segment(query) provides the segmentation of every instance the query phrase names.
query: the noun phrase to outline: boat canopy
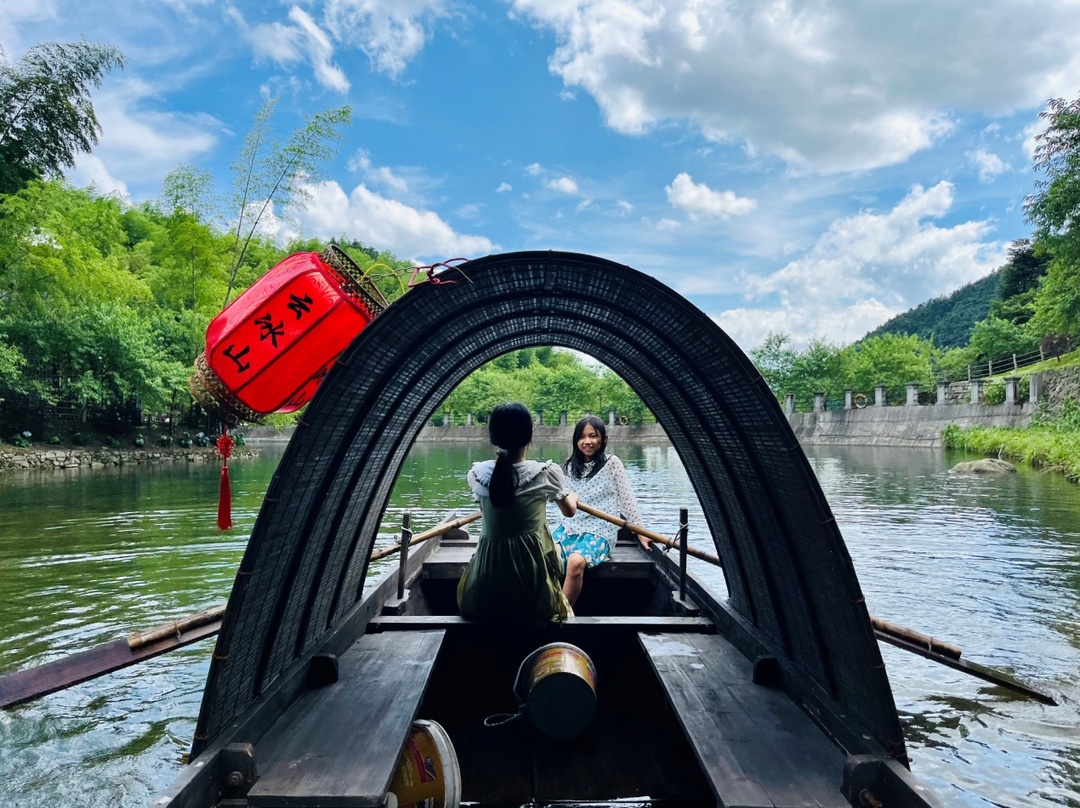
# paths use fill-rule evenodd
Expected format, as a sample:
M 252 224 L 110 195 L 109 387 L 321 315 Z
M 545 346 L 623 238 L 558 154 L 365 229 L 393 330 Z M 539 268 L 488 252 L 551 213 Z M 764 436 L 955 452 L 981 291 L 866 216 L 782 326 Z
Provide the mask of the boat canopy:
M 406 456 L 419 432 L 454 388 L 480 366 L 508 351 L 537 346 L 562 346 L 590 354 L 622 377 L 656 417 L 682 461 L 708 523 L 725 576 L 734 626 L 821 702 L 835 707 L 856 732 L 889 755 L 904 758 L 901 726 L 855 570 L 824 494 L 772 391 L 746 356 L 714 321 L 675 291 L 637 270 L 596 257 L 562 252 L 515 252 L 470 261 L 444 276 L 459 283 L 424 283 L 395 301 L 345 350 L 320 387 L 280 461 L 241 562 L 213 658 L 193 746 L 196 755 L 247 712 L 277 679 L 308 661 L 326 635 L 355 620 L 381 519 Z

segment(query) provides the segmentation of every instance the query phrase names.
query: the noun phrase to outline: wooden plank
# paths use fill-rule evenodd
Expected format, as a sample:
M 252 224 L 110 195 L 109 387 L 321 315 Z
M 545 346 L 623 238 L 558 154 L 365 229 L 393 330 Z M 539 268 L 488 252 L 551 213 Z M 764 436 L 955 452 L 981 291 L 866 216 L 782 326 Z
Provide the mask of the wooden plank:
M 259 778 L 246 797 L 251 808 L 315 808 L 356 808 L 382 805 L 401 752 L 431 674 L 444 634 L 442 630 L 363 635 L 339 660 L 339 681 L 304 693 L 254 747 Z
M 753 684 L 751 663 L 721 635 L 639 633 L 639 638 L 709 781 L 720 805 L 768 808 L 849 807 L 841 792 L 845 756 L 784 693 Z
M 220 629 L 222 619 L 219 615 L 212 621 L 185 631 L 178 635 L 163 637 L 131 649 L 127 638 L 114 640 L 51 662 L 0 676 L 0 708 L 7 708 L 75 685 L 215 635 Z
M 587 572 L 588 578 L 647 578 L 655 575 L 655 562 L 635 544 L 631 545 L 617 545 L 612 549 L 611 558 L 606 562 Z M 424 565 L 423 576 L 428 579 L 458 579 L 464 571 L 465 567 L 475 551 L 475 544 L 443 543 Z
M 648 631 L 714 633 L 717 627 L 709 619 L 701 617 L 655 616 L 572 616 L 561 625 L 567 629 L 596 627 L 629 629 L 636 631 Z M 382 615 L 373 618 L 369 624 L 369 631 L 410 631 L 429 628 L 446 628 L 464 626 L 474 626 L 478 628 L 490 628 L 492 624 L 468 620 L 458 615 Z

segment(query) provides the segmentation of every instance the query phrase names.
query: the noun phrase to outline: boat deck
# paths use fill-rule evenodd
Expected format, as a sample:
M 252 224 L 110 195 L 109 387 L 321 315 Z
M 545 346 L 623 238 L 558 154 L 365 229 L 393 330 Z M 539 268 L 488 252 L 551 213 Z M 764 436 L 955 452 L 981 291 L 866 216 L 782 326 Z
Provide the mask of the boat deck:
M 307 689 L 253 748 L 259 777 L 247 796 L 248 807 L 382 806 L 413 719 L 436 720 L 448 732 L 461 768 L 462 800 L 479 806 L 638 798 L 654 805 L 732 805 L 766 808 L 849 805 L 840 793 L 845 757 L 782 692 L 753 683 L 753 667 L 705 618 L 653 614 L 581 615 L 551 627 L 515 630 L 467 621 L 455 614 L 410 613 L 378 616 L 339 661 L 337 681 Z M 572 642 L 588 654 L 597 668 L 597 715 L 590 729 L 577 738 L 557 742 L 544 738 L 523 719 L 500 727 L 485 726 L 485 718 L 517 712 L 513 684 L 521 661 L 535 648 L 552 641 Z M 431 606 L 456 579 L 473 548 L 466 543 L 441 547 L 425 561 L 408 607 Z M 640 580 L 655 589 L 656 565 L 632 546 L 616 548 L 616 559 L 594 571 L 589 584 L 598 595 L 613 596 L 607 587 Z

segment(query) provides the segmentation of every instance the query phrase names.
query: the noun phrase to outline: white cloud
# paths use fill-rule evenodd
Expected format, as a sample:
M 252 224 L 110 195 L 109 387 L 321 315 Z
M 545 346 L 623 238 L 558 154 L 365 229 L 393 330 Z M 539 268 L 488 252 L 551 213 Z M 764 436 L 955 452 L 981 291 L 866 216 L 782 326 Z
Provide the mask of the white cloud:
M 953 205 L 953 186 L 945 181 L 927 189 L 917 186 L 890 211 L 885 213 L 863 212 L 835 221 L 805 254 L 769 275 L 748 274 L 741 279 L 750 299 L 763 301 L 762 308 L 732 309 L 716 319 L 745 348 L 761 343 L 769 330 L 787 332 L 798 345 L 818 336 L 843 344 L 856 340 L 888 318 L 987 275 L 1005 262 L 1005 245 L 987 240 L 993 228 L 988 221 L 970 221 L 943 228 L 933 222 L 949 213 Z
M 57 18 L 58 12 L 55 0 L 4 0 L 0 5 L 0 45 L 8 60 L 15 61 L 20 56 L 23 49 L 32 46 L 33 42 L 25 43 L 21 42 L 17 32 L 20 25 L 29 22 L 38 22 Z
M 577 183 L 572 177 L 563 176 L 549 180 L 544 183 L 545 187 L 556 192 L 568 195 L 576 195 L 580 192 Z
M 568 88 L 580 88 L 595 98 L 610 128 L 636 135 L 668 121 L 688 121 L 712 141 L 743 141 L 750 154 L 775 154 L 793 165 L 824 172 L 862 170 L 900 163 L 955 131 L 954 116 L 967 111 L 998 115 L 1038 105 L 1048 96 L 1072 94 L 1080 66 L 1080 7 L 1075 3 L 1047 4 L 1034 16 L 1011 0 L 942 4 L 937 0 L 910 0 L 904 4 L 828 1 L 795 4 L 787 0 L 586 0 L 575 1 L 513 0 L 513 12 L 555 35 L 558 45 L 548 64 Z
M 997 155 L 984 149 L 980 148 L 966 153 L 967 159 L 977 168 L 980 182 L 989 182 L 1009 169 L 1008 165 Z
M 101 139 L 91 155 L 83 154 L 78 157 L 71 178 L 76 184 L 94 182 L 103 189 L 108 185 L 128 187 L 136 177 L 145 192 L 154 185 L 153 194 L 165 175 L 182 163 L 190 162 L 212 150 L 218 140 L 216 132 L 221 124 L 208 116 L 159 111 L 148 106 L 157 97 L 156 89 L 147 84 L 136 80 L 125 80 L 98 92 L 94 98 L 95 110 L 102 127 Z
M 542 166 L 538 163 L 533 163 L 526 166 L 525 171 L 528 175 L 533 176 L 537 176 L 543 172 Z
M 346 236 L 388 250 L 401 257 L 422 260 L 446 260 L 453 257 L 475 258 L 498 250 L 497 245 L 484 236 L 459 234 L 435 212 L 420 209 L 380 196 L 361 183 L 348 195 L 337 182 L 328 181 L 309 186 L 312 196 L 306 208 L 295 213 L 303 233 L 322 238 Z
M 347 92 L 351 86 L 342 69 L 332 63 L 334 48 L 328 36 L 304 10 L 296 6 L 291 7 L 288 13 L 289 23 L 276 22 L 250 27 L 239 11 L 231 5 L 225 12 L 236 26 L 241 36 L 251 47 L 256 57 L 271 61 L 281 66 L 288 66 L 304 60 L 311 65 L 316 79 L 320 85 L 341 93 Z
M 495 193 L 503 193 L 507 192 L 512 191 L 512 186 L 505 182 L 501 182 L 499 186 L 496 189 Z
M 410 62 L 424 47 L 430 36 L 430 29 L 437 20 L 453 15 L 448 0 L 396 0 L 389 2 L 382 0 L 327 0 L 323 20 L 341 42 L 360 48 L 368 57 L 374 70 L 396 77 L 401 74 Z
M 127 184 L 112 175 L 104 161 L 94 154 L 82 154 L 78 159 L 76 168 L 71 178 L 80 186 L 94 186 L 99 193 L 118 197 L 126 203 L 131 203 L 132 199 Z
M 695 184 L 690 175 L 684 172 L 677 175 L 671 185 L 665 187 L 668 200 L 675 207 L 686 213 L 692 219 L 705 218 L 717 218 L 725 220 L 735 216 L 747 214 L 757 208 L 754 200 L 738 196 L 731 191 L 716 191 L 703 184 Z
M 348 161 L 347 166 L 349 170 L 361 173 L 366 180 L 389 190 L 397 196 L 410 197 L 410 188 L 406 179 L 395 174 L 393 170 L 387 167 L 373 165 L 367 150 L 361 149 Z

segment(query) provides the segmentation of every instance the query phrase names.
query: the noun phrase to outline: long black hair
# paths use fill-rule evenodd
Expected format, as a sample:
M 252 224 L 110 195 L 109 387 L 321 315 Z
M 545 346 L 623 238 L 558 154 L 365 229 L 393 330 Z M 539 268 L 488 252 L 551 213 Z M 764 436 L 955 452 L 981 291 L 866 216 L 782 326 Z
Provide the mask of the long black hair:
M 533 423 L 531 414 L 525 406 L 515 401 L 498 405 L 491 412 L 488 422 L 488 429 L 491 442 L 500 449 L 488 487 L 490 501 L 495 508 L 507 508 L 513 502 L 517 481 L 517 472 L 510 457 L 532 442 Z
M 590 415 L 579 420 L 575 426 L 572 439 L 572 454 L 563 465 L 565 471 L 576 479 L 589 479 L 599 472 L 608 460 L 606 452 L 608 437 L 606 427 L 600 418 Z M 592 468 L 587 475 L 585 467 L 588 461 L 585 456 L 578 447 L 578 443 L 581 438 L 586 426 L 592 426 L 598 433 L 600 437 L 600 446 L 595 456 Z

